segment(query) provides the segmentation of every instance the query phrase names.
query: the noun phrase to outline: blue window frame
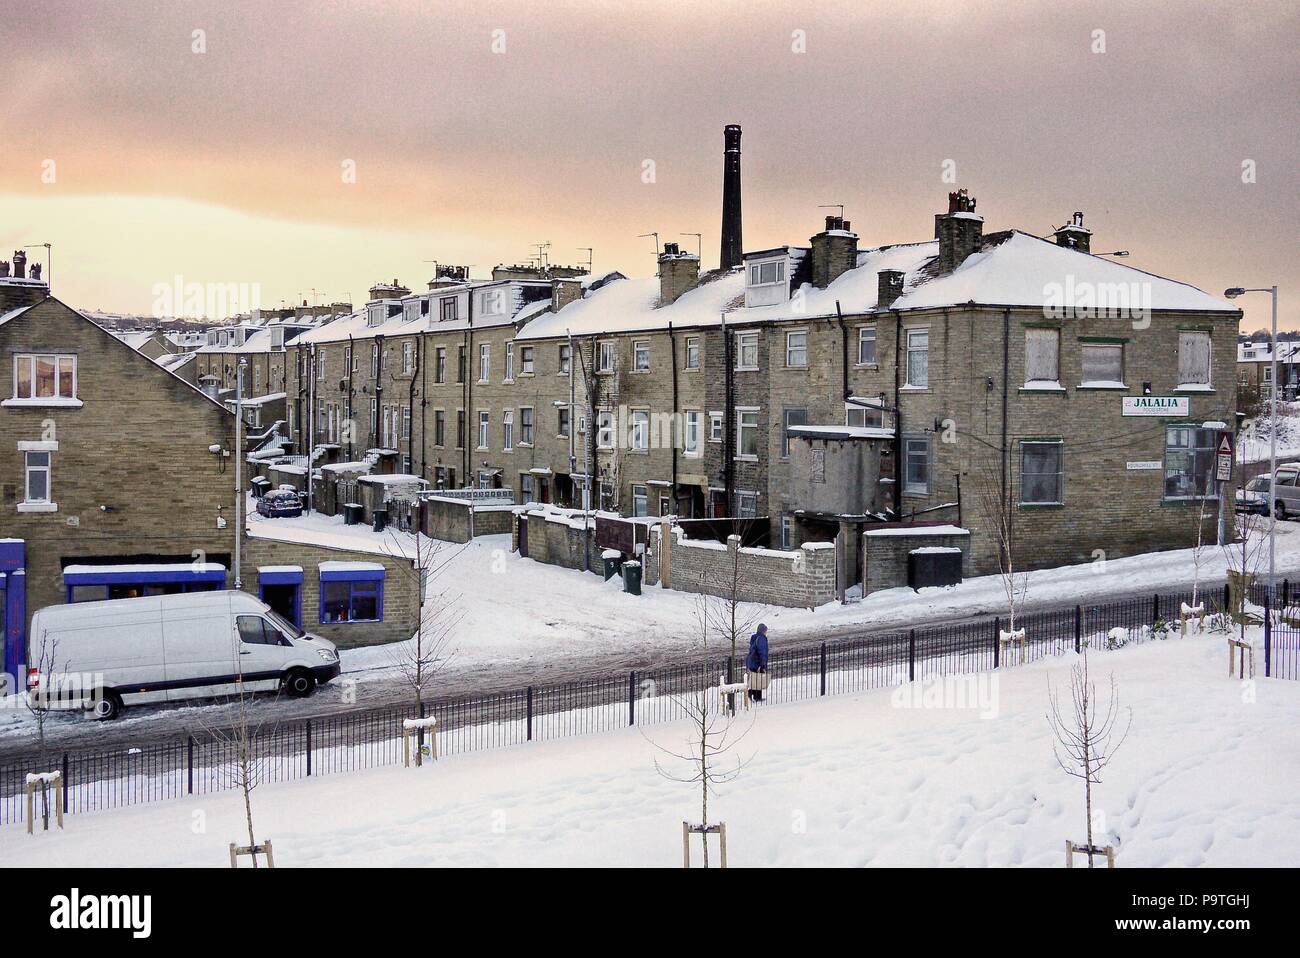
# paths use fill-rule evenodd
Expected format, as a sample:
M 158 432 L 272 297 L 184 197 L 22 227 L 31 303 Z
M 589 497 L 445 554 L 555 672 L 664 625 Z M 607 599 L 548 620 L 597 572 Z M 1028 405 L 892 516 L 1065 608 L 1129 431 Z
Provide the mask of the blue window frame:
M 346 624 L 366 622 L 378 622 L 383 620 L 383 601 L 384 569 L 382 565 L 369 563 L 321 563 L 319 618 L 320 624 Z
M 84 565 L 67 567 L 62 571 L 68 603 L 201 591 L 219 590 L 225 587 L 226 573 L 225 567 L 214 563 L 202 564 L 179 564 L 174 568 L 152 567 L 137 569 L 121 566 L 107 566 L 100 568 Z
M 290 621 L 295 626 L 302 627 L 302 585 L 304 577 L 301 567 L 259 567 L 259 598 Z

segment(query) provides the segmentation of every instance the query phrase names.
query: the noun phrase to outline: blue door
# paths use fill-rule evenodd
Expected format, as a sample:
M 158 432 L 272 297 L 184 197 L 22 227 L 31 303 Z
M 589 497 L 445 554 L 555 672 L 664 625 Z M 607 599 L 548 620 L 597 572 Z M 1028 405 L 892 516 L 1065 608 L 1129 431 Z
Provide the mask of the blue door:
M 17 691 L 25 688 L 24 662 L 26 649 L 25 562 L 25 542 L 15 539 L 0 539 L 0 636 L 3 640 L 3 657 L 4 673 L 11 677 L 12 686 L 9 691 Z

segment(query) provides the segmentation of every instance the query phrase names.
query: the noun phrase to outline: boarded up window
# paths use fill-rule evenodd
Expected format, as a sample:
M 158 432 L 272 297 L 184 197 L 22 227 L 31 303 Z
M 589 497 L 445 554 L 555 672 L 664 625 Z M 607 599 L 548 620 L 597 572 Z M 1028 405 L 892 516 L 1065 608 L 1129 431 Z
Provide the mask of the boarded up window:
M 1179 370 L 1178 381 L 1180 385 L 1208 385 L 1210 381 L 1210 352 L 1211 346 L 1210 333 L 1202 331 L 1181 331 L 1179 335 Z
M 814 446 L 811 451 L 811 482 L 825 483 L 825 449 L 822 447 Z
M 1027 383 L 1059 383 L 1058 355 L 1059 351 L 1059 331 L 1052 329 L 1026 329 L 1026 369 L 1025 378 Z
M 1123 383 L 1123 346 L 1119 344 L 1086 344 L 1081 346 L 1081 376 L 1083 384 L 1101 384 L 1115 385 Z

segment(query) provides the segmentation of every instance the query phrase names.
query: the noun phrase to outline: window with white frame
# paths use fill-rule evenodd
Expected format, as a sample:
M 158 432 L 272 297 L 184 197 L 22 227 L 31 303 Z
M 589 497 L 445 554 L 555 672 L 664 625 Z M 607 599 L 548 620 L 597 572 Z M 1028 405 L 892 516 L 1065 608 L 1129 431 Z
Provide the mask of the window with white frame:
M 404 406 L 402 409 L 402 430 L 401 435 L 403 439 L 409 440 L 411 436 L 411 410 L 409 406 Z
M 448 297 L 440 299 L 440 321 L 453 321 L 457 319 L 458 312 L 457 307 L 458 299 L 455 297 Z
M 873 325 L 858 327 L 858 344 L 857 365 L 872 365 L 877 363 L 877 328 Z
M 633 508 L 632 513 L 634 517 L 643 517 L 648 515 L 648 493 L 647 486 L 643 484 L 634 484 L 632 487 L 632 502 Z
M 719 443 L 723 441 L 724 418 L 722 412 L 710 412 L 710 425 L 709 442 Z
M 904 492 L 911 494 L 928 494 L 930 490 L 930 442 L 928 437 L 911 437 L 905 439 Z
M 25 400 L 76 401 L 76 357 L 71 355 L 37 354 L 17 354 L 14 359 L 14 388 L 13 399 L 21 401 Z
M 781 515 L 780 526 L 780 535 L 781 549 L 790 551 L 792 543 L 792 518 L 787 512 Z
M 741 491 L 737 493 L 737 518 L 756 518 L 757 512 L 758 495 L 754 492 Z
M 490 413 L 485 410 L 479 411 L 478 434 L 477 448 L 481 450 L 487 450 L 489 443 Z
M 785 363 L 787 367 L 800 368 L 808 366 L 808 334 L 806 330 L 793 330 L 786 333 L 786 352 Z
M 403 374 L 412 374 L 414 367 L 414 343 L 410 342 L 404 342 L 402 346 L 402 370 Z
M 534 372 L 534 347 L 530 346 L 520 346 L 520 371 L 521 375 L 532 375 Z
M 568 374 L 570 371 L 571 355 L 571 347 L 567 344 L 563 344 L 558 347 L 559 374 Z
M 1123 343 L 1081 343 L 1081 387 L 1124 387 Z
M 490 374 L 490 344 L 483 342 L 480 346 L 479 369 L 479 383 L 485 383 L 488 381 Z
M 774 260 L 760 263 L 754 263 L 749 266 L 749 286 L 769 285 L 781 282 L 785 279 L 785 264 L 783 260 Z
M 1059 329 L 1049 328 L 1027 328 L 1025 332 L 1025 386 L 1030 387 L 1059 387 L 1059 356 L 1060 334 Z
M 743 458 L 756 459 L 758 455 L 758 420 L 759 414 L 758 409 L 737 407 L 737 435 L 736 458 Z
M 515 351 L 514 342 L 506 343 L 505 350 L 505 373 L 504 382 L 512 382 L 514 378 L 514 365 Z
M 1193 387 L 1209 387 L 1211 380 L 1211 339 L 1209 331 L 1181 330 L 1179 334 L 1178 375 L 1178 388 Z
M 25 451 L 25 503 L 51 503 L 51 453 L 47 451 Z
M 1057 505 L 1063 503 L 1063 442 L 1055 440 L 1045 441 L 1022 441 L 1020 445 L 1021 451 L 1021 461 L 1020 504 L 1025 505 Z
M 687 337 L 685 344 L 685 368 L 688 370 L 695 370 L 700 368 L 700 342 L 699 337 Z
M 635 371 L 642 372 L 649 371 L 650 367 L 650 345 L 649 341 L 642 340 L 634 342 L 633 351 L 634 362 L 633 367 Z
M 683 443 L 683 451 L 686 456 L 699 456 L 701 452 L 701 438 L 702 412 L 695 410 L 688 410 L 685 415 L 685 425 Z
M 562 438 L 568 438 L 571 430 L 571 410 L 566 406 L 562 406 L 557 409 L 558 426 L 557 431 L 557 435 Z
M 610 373 L 614 371 L 615 363 L 615 344 L 611 341 L 602 341 L 597 344 L 598 355 L 597 364 L 597 372 L 602 373 Z
M 317 365 L 317 378 L 322 381 L 325 379 L 327 362 L 327 350 L 320 347 L 317 351 L 316 361 Z
M 503 413 L 503 451 L 509 451 L 513 449 L 514 435 L 514 423 L 513 410 L 505 410 Z
M 649 447 L 650 417 L 649 412 L 645 410 L 633 410 L 630 414 L 631 423 L 630 442 L 631 451 L 646 451 Z
M 922 329 L 910 329 L 906 331 L 907 360 L 906 365 L 906 386 L 918 388 L 927 387 L 929 383 L 928 366 L 929 328 Z
M 435 354 L 435 382 L 442 383 L 446 381 L 446 372 L 447 352 L 445 347 L 438 347 Z
M 532 445 L 534 440 L 534 409 L 531 407 L 520 407 L 520 443 L 524 445 Z
M 759 368 L 759 335 L 755 332 L 741 333 L 736 336 L 736 370 L 755 370 Z
M 851 427 L 874 427 L 879 428 L 883 426 L 883 411 L 879 408 L 852 403 L 845 403 L 845 425 Z

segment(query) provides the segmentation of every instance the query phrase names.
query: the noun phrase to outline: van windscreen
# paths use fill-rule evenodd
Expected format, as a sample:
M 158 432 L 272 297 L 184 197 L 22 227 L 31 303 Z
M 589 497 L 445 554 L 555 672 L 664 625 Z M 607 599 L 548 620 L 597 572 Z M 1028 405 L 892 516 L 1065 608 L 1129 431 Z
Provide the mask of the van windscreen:
M 271 620 L 285 633 L 295 638 L 303 637 L 305 634 L 304 630 L 296 626 L 279 614 L 273 610 L 269 610 L 264 614 Z

